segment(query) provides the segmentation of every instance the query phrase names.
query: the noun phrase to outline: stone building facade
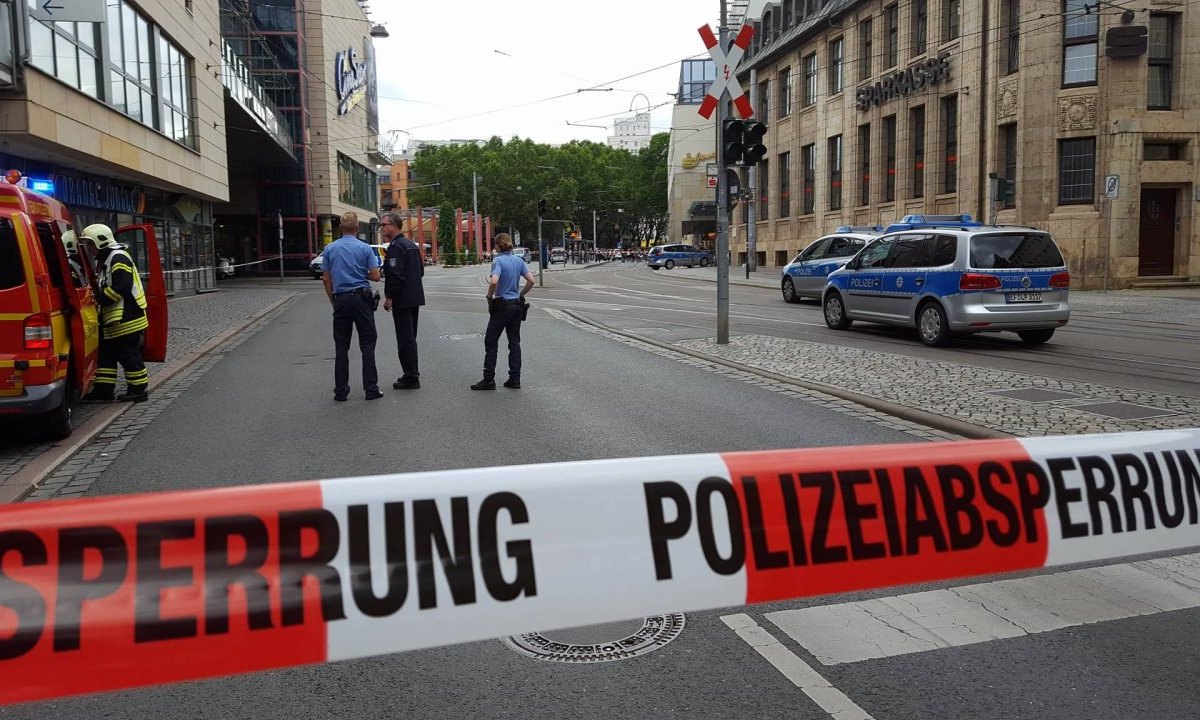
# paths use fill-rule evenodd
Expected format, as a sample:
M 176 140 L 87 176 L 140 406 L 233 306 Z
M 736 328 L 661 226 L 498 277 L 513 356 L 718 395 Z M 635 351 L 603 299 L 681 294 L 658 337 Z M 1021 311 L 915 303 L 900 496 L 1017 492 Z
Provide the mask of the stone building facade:
M 1196 10 L 1181 0 L 1151 0 L 1145 8 L 1129 8 L 1092 0 L 905 0 L 789 0 L 769 6 L 757 24 L 755 39 L 739 72 L 744 86 L 754 68 L 758 85 L 757 116 L 768 125 L 766 161 L 759 166 L 755 193 L 758 261 L 766 267 L 783 265 L 810 242 L 842 225 L 884 225 L 906 214 L 970 214 L 985 221 L 1033 226 L 1053 232 L 1068 259 L 1074 287 L 1094 288 L 1200 279 L 1200 227 L 1195 218 L 1200 200 L 1200 95 L 1188 91 L 1200 71 L 1200 21 Z M 734 218 L 731 247 L 738 262 L 745 260 L 748 207 L 740 207 Z

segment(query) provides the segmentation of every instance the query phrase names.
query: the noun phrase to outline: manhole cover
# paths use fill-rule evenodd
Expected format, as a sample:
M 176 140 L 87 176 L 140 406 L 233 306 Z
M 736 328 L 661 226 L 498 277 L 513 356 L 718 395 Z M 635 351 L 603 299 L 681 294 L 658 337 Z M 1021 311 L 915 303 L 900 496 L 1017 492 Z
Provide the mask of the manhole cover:
M 460 334 L 441 335 L 439 339 L 458 340 L 481 338 L 485 337 L 485 333 L 464 333 Z
M 538 660 L 571 663 L 597 663 L 628 659 L 653 652 L 677 638 L 685 626 L 685 616 L 681 613 L 647 617 L 639 625 L 638 620 L 582 627 L 545 633 L 530 633 L 504 638 L 503 642 L 516 652 Z
M 991 391 L 985 393 L 993 395 L 1032 403 L 1047 402 L 1069 399 L 1076 399 L 1081 397 L 1080 395 L 1064 392 L 1040 389 L 1036 388 L 1022 388 L 1013 390 Z
M 1177 414 L 1176 412 L 1165 409 L 1120 402 L 1108 402 L 1095 404 L 1070 406 L 1074 409 L 1118 419 L 1135 420 Z

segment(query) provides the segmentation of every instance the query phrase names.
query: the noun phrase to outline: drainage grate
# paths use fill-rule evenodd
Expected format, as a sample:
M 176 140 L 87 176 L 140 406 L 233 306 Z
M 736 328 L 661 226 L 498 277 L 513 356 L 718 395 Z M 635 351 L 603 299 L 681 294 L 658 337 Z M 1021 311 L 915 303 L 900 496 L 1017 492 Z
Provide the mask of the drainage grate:
M 1059 400 L 1078 399 L 1080 395 L 1058 391 L 1047 390 L 1036 388 L 1021 388 L 1011 390 L 989 391 L 988 394 L 1031 403 L 1050 402 Z
M 1133 420 L 1157 417 L 1178 414 L 1177 412 L 1164 409 L 1121 402 L 1110 402 L 1085 405 L 1075 405 L 1071 408 L 1095 414 L 1118 419 Z
M 685 627 L 685 616 L 681 613 L 647 617 L 640 624 L 636 621 L 611 623 L 557 631 L 547 634 L 537 632 L 504 638 L 503 642 L 516 652 L 539 660 L 577 664 L 599 663 L 628 659 L 653 652 L 677 638 Z M 614 641 L 607 638 L 620 637 Z

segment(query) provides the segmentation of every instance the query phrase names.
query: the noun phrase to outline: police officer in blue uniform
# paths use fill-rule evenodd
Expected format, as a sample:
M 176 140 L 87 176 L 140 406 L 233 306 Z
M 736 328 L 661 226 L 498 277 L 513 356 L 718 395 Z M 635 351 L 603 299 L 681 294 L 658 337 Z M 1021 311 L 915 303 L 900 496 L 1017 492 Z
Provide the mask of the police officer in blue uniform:
M 512 254 L 512 241 L 508 233 L 500 233 L 494 238 L 497 254 L 493 260 L 486 297 L 489 305 L 489 321 L 485 335 L 485 356 L 483 380 L 471 386 L 471 390 L 494 390 L 499 338 L 502 332 L 507 334 L 509 351 L 509 379 L 503 383 L 506 388 L 520 389 L 522 360 L 520 341 L 520 326 L 525 313 L 524 297 L 534 286 L 533 276 L 524 261 Z M 525 281 L 525 288 L 518 290 L 519 281 L 523 277 Z
M 378 387 L 378 377 L 374 354 L 377 340 L 377 333 L 374 318 L 375 302 L 369 282 L 378 282 L 381 276 L 380 261 L 374 249 L 356 236 L 359 224 L 357 213 L 347 212 L 341 216 L 339 228 L 343 236 L 325 248 L 323 255 L 323 278 L 327 295 L 333 307 L 333 331 L 335 343 L 335 401 L 346 401 L 349 393 L 349 347 L 353 332 L 357 328 L 362 359 L 363 385 L 367 401 L 383 397 Z

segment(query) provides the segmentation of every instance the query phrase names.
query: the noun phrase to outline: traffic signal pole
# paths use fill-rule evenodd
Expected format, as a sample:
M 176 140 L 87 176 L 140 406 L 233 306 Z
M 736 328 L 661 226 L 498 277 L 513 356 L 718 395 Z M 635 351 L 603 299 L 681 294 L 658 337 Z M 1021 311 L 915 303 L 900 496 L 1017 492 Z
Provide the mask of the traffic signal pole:
M 757 258 L 756 250 L 757 244 L 757 192 L 757 164 L 752 164 L 747 167 L 746 197 L 743 201 L 746 205 L 746 258 L 745 269 L 746 279 L 750 279 L 750 273 L 757 270 L 756 264 Z M 755 116 L 759 115 L 757 111 L 759 100 L 758 95 L 757 70 L 752 67 L 749 77 L 751 106 L 755 109 Z
M 729 344 L 729 230 L 730 224 L 728 194 L 728 183 L 725 153 L 723 149 L 724 121 L 730 114 L 729 102 L 722 96 L 717 104 L 715 128 L 718 166 L 717 211 L 717 255 L 716 259 L 717 277 L 717 345 Z M 720 25 L 718 35 L 721 50 L 729 48 L 729 32 L 727 28 L 727 14 L 725 1 L 721 0 Z M 730 73 L 735 70 L 727 65 L 723 68 L 717 67 L 717 73 Z

